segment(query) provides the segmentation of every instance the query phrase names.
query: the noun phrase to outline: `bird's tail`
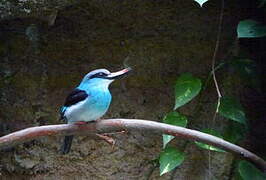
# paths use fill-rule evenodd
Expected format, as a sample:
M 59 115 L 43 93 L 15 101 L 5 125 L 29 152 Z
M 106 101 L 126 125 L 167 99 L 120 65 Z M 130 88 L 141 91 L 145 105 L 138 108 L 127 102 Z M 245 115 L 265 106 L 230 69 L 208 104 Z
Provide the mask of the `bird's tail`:
M 61 147 L 61 153 L 64 154 L 70 153 L 69 152 L 71 148 L 72 141 L 74 136 L 72 135 L 70 136 L 65 136 L 63 144 Z

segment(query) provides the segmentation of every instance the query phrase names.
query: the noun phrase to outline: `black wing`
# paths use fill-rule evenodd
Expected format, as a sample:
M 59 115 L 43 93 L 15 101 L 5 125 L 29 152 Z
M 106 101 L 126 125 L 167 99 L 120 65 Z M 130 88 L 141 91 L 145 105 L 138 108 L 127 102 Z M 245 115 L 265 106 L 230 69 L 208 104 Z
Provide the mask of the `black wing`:
M 65 102 L 64 106 L 67 107 L 68 107 L 77 103 L 81 101 L 82 101 L 88 97 L 88 93 L 87 95 L 86 91 L 78 89 L 79 88 L 77 88 L 73 90 L 67 97 L 65 101 Z
M 86 91 L 78 89 L 79 88 L 77 88 L 73 90 L 67 97 L 65 101 L 64 106 L 61 107 L 60 112 L 60 119 L 64 119 L 64 114 L 66 109 L 72 105 L 73 105 L 79 102 L 84 100 L 85 99 L 89 96 L 86 92 Z

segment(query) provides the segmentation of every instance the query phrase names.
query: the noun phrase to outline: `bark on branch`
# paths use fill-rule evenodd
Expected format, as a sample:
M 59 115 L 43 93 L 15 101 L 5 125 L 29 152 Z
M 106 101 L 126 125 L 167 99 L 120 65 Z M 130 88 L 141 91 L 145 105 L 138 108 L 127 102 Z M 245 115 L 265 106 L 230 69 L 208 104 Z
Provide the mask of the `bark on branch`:
M 156 133 L 167 134 L 189 140 L 197 141 L 201 142 L 218 147 L 235 154 L 251 162 L 264 172 L 266 172 L 266 162 L 261 158 L 249 151 L 239 146 L 235 145 L 220 138 L 198 131 L 180 127 L 157 122 L 145 120 L 129 119 L 108 119 L 94 123 L 90 123 L 83 125 L 71 125 L 67 124 L 55 125 L 49 125 L 45 126 L 33 127 L 25 129 L 0 137 L 0 150 L 9 147 L 44 136 L 54 136 L 58 135 L 62 136 L 67 135 L 81 135 L 79 134 L 88 135 L 95 135 L 95 133 L 107 133 L 125 130 L 127 131 L 134 130 L 144 130 L 148 133 L 154 132 Z

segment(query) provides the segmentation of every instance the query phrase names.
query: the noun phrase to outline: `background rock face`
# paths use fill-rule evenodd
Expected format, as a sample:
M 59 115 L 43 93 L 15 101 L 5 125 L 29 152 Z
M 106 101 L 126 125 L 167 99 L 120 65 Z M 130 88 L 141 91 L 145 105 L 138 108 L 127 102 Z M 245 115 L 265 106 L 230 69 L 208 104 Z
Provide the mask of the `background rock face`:
M 110 109 L 104 118 L 135 118 L 161 121 L 166 112 L 172 111 L 174 100 L 173 87 L 176 79 L 180 73 L 189 72 L 198 77 L 206 78 L 211 68 L 211 60 L 215 45 L 218 26 L 219 4 L 214 1 L 205 4 L 205 8 L 201 8 L 195 3 L 187 0 L 171 1 L 106 1 L 90 1 L 72 5 L 66 7 L 58 1 L 59 6 L 55 22 L 49 25 L 45 19 L 46 15 L 30 13 L 27 17 L 19 14 L 7 19 L 2 19 L 0 35 L 0 53 L 1 57 L 0 68 L 1 79 L 0 84 L 0 123 L 1 135 L 20 129 L 32 126 L 58 123 L 58 111 L 66 96 L 80 81 L 86 73 L 97 68 L 106 68 L 112 71 L 116 71 L 127 65 L 133 67 L 134 71 L 131 75 L 112 84 L 110 88 L 113 95 L 113 99 Z M 131 132 L 123 135 L 114 135 L 117 145 L 113 148 L 104 142 L 92 140 L 85 137 L 75 137 L 70 155 L 63 156 L 58 153 L 60 138 L 42 138 L 1 153 L 0 168 L 3 178 L 52 179 L 145 179 L 149 176 L 153 179 L 202 179 L 213 176 L 217 179 L 228 179 L 232 159 L 229 154 L 211 153 L 212 161 L 208 163 L 208 152 L 200 150 L 191 143 L 187 144 L 181 139 L 176 140 L 171 143 L 184 149 L 187 154 L 186 160 L 175 172 L 159 177 L 159 169 L 153 167 L 151 160 L 157 158 L 162 147 L 162 137 L 148 132 Z M 240 11 L 231 4 L 225 8 L 224 24 L 219 58 L 224 58 L 229 46 L 233 43 L 238 18 L 233 12 Z M 216 98 L 216 91 L 211 88 L 204 93 L 204 107 L 195 119 L 190 119 L 189 127 L 198 129 L 207 126 L 213 115 Z M 181 110 L 185 114 L 192 115 L 196 104 L 194 100 Z M 47 5 L 52 11 L 56 9 L 51 0 Z M 43 5 L 42 12 L 47 13 Z M 36 6 L 29 5 L 30 10 Z

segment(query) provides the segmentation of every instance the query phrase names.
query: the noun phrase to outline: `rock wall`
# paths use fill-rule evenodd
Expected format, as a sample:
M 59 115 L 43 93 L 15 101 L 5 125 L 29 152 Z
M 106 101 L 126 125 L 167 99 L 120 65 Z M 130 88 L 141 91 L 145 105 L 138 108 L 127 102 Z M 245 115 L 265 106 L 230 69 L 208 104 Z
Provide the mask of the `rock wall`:
M 164 115 L 172 110 L 174 102 L 173 87 L 176 79 L 180 73 L 189 72 L 198 77 L 205 79 L 210 71 L 212 58 L 216 40 L 220 7 L 219 2 L 211 1 L 206 3 L 202 9 L 195 2 L 186 0 L 172 1 L 114 1 L 80 1 L 74 5 L 72 1 L 52 1 L 37 7 L 28 5 L 29 11 L 27 15 L 18 12 L 2 14 L 2 20 L 0 24 L 0 75 L 0 129 L 1 135 L 7 134 L 16 130 L 28 127 L 49 124 L 59 124 L 58 117 L 59 107 L 64 103 L 64 99 L 71 89 L 75 87 L 86 73 L 97 68 L 106 68 L 112 71 L 116 71 L 127 65 L 133 67 L 134 71 L 130 76 L 112 84 L 111 88 L 113 99 L 110 109 L 104 118 L 135 118 L 161 121 Z M 3 179 L 128 179 L 204 179 L 208 178 L 227 179 L 230 174 L 232 158 L 231 154 L 211 153 L 211 162 L 208 161 L 208 153 L 181 139 L 174 140 L 172 144 L 186 151 L 186 161 L 173 172 L 160 177 L 158 167 L 154 167 L 152 160 L 157 158 L 162 147 L 162 139 L 160 135 L 137 131 L 114 135 L 116 144 L 114 148 L 102 141 L 92 140 L 87 137 L 75 137 L 70 155 L 59 155 L 59 149 L 60 137 L 45 137 L 19 146 L 0 153 L 0 170 Z M 241 14 L 241 9 L 233 2 L 226 4 L 220 50 L 218 54 L 218 60 L 226 57 L 235 39 L 235 29 Z M 210 87 L 203 94 L 204 108 L 197 114 L 197 118 L 190 118 L 189 128 L 199 129 L 207 126 L 212 117 L 216 100 L 216 93 L 214 88 Z M 197 98 L 180 110 L 185 114 L 190 115 L 194 114 Z M 217 128 L 222 128 L 222 123 L 217 120 Z M 39 13 L 30 13 L 35 11 Z

